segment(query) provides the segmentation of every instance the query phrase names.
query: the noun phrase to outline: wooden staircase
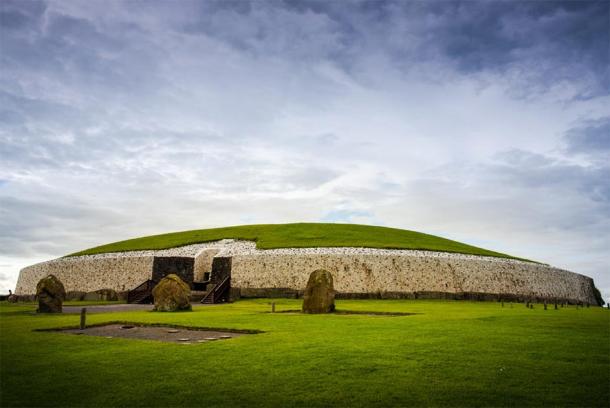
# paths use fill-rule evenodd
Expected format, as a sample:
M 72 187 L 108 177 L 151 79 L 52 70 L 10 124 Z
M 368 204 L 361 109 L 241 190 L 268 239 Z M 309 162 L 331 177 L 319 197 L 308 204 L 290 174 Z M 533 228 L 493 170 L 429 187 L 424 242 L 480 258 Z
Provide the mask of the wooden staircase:
M 220 285 L 212 284 L 206 282 L 206 290 L 191 290 L 190 297 L 190 302 L 198 302 L 206 304 L 221 303 L 229 300 L 229 296 L 230 282 L 230 278 L 225 278 Z M 151 280 L 147 280 L 135 288 L 128 292 L 127 299 L 127 303 L 134 304 L 151 304 L 155 301 L 152 295 L 152 291 L 158 282 Z M 202 286 L 195 286 L 196 288 L 200 288 Z
M 134 304 L 151 304 L 154 300 L 152 294 L 152 290 L 155 286 L 158 283 L 152 280 L 147 280 L 132 290 L 128 292 L 127 299 L 127 303 Z
M 208 284 L 208 289 L 206 294 L 201 300 L 201 304 L 212 304 L 221 303 L 229 301 L 230 293 L 230 277 L 226 277 L 218 284 Z

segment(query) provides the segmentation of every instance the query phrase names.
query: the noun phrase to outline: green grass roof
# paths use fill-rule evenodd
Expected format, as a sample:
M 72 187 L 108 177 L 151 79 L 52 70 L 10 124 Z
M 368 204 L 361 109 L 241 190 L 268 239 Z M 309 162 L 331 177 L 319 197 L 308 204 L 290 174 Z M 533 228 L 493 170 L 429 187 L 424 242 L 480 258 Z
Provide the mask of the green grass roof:
M 259 249 L 320 247 L 363 247 L 372 248 L 425 250 L 519 259 L 502 253 L 492 251 L 436 236 L 413 231 L 384 227 L 348 224 L 320 223 L 296 223 L 292 224 L 272 224 L 250 225 L 186 231 L 137 238 L 108 244 L 80 251 L 69 256 L 140 250 L 157 250 L 224 239 L 255 240 Z

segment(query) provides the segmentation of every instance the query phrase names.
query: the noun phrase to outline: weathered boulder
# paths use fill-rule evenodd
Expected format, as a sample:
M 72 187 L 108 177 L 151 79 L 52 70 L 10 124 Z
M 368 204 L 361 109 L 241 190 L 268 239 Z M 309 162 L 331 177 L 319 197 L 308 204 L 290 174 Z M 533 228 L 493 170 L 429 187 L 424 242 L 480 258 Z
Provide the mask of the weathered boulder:
M 116 291 L 112 289 L 102 289 L 91 292 L 87 292 L 83 297 L 83 300 L 88 301 L 114 301 L 118 300 L 118 295 Z
M 317 270 L 311 273 L 304 293 L 302 311 L 305 313 L 317 314 L 322 313 L 329 313 L 335 311 L 334 297 L 335 299 L 335 293 L 333 285 L 333 279 L 331 273 L 325 270 Z
M 62 311 L 63 300 L 65 299 L 66 293 L 63 284 L 53 275 L 49 275 L 39 281 L 37 285 L 36 295 L 39 304 L 37 312 L 42 313 L 61 313 Z
M 168 311 L 191 310 L 192 308 L 190 302 L 190 288 L 181 278 L 174 274 L 169 274 L 162 279 L 153 289 L 152 293 L 154 298 L 154 306 L 153 310 L 158 311 Z

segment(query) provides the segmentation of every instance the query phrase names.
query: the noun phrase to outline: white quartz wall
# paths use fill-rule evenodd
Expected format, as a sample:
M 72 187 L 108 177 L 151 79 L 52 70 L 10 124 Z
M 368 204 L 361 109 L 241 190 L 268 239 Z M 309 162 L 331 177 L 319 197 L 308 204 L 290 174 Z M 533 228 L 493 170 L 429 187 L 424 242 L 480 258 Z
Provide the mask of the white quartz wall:
M 19 276 L 15 293 L 19 295 L 36 294 L 36 286 L 40 279 L 50 274 L 55 275 L 63 284 L 66 291 L 83 291 L 87 292 L 106 288 L 118 291 L 124 291 L 132 289 L 146 280 L 150 279 L 152 274 L 153 256 L 129 257 L 92 257 L 82 256 L 63 258 L 37 264 L 22 269 Z
M 592 278 L 541 264 L 498 258 L 425 251 L 372 249 L 368 248 L 316 248 L 257 250 L 254 242 L 224 240 L 157 251 L 141 251 L 62 258 L 24 268 L 20 274 L 16 290 L 16 294 L 34 294 L 38 280 L 49 274 L 54 274 L 62 281 L 67 291 L 90 291 L 107 288 L 119 291 L 130 290 L 151 277 L 154 256 L 190 256 L 195 258 L 195 281 L 201 281 L 204 273 L 210 271 L 215 256 L 232 257 L 232 287 L 247 289 L 281 289 L 304 290 L 310 273 L 316 269 L 328 269 L 333 275 L 337 292 L 358 294 L 373 293 L 406 293 L 425 292 L 506 294 L 515 296 L 564 299 L 595 304 Z
M 195 257 L 194 266 L 194 282 L 202 282 L 206 272 L 211 272 L 212 268 L 213 259 L 219 251 L 219 249 L 210 248 L 212 249 L 204 249 L 199 252 Z
M 540 264 L 485 257 L 465 256 L 448 254 L 444 255 L 378 255 L 356 254 L 343 255 L 335 254 L 261 254 L 233 255 L 232 268 L 232 286 L 242 288 L 283 288 L 301 290 L 305 288 L 309 274 L 316 269 L 325 269 L 331 272 L 334 278 L 335 290 L 342 293 L 427 292 L 507 294 L 528 297 L 567 299 L 595 304 L 592 280 L 585 276 Z

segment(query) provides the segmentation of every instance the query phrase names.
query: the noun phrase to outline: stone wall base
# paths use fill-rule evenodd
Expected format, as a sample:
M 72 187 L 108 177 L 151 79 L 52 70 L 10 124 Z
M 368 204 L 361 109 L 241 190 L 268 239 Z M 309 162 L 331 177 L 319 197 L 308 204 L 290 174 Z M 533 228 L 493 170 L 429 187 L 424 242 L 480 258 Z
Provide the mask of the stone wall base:
M 582 304 L 584 303 L 576 299 L 542 297 L 536 296 L 532 297 L 522 296 L 511 294 L 499 294 L 472 292 L 462 292 L 458 293 L 423 291 L 421 292 L 372 292 L 368 293 L 340 292 L 336 292 L 336 299 L 430 299 L 488 301 L 523 303 L 527 302 L 538 303 L 544 303 L 545 301 L 549 304 L 557 303 L 560 304 Z M 231 287 L 231 300 L 236 300 L 242 298 L 282 298 L 299 299 L 303 297 L 303 291 L 286 288 L 239 288 Z

